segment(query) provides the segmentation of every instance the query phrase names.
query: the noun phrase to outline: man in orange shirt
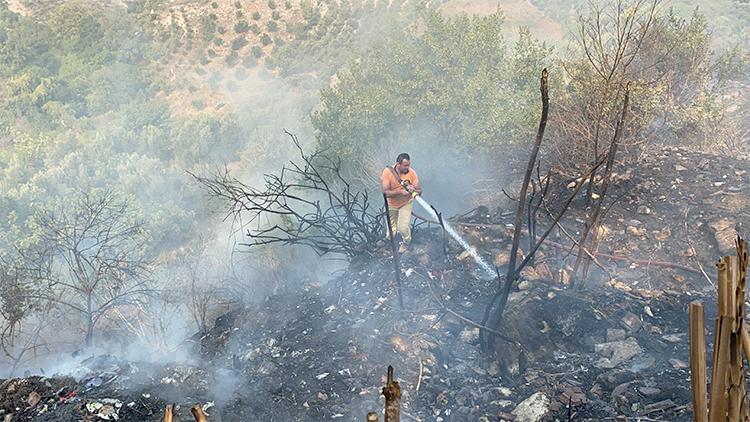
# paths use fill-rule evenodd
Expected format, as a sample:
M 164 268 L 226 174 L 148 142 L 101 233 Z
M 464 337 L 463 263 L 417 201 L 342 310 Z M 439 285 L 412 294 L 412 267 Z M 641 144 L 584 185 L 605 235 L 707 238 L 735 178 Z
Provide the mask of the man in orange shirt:
M 396 164 L 392 167 L 388 167 L 384 169 L 381 175 L 381 188 L 387 199 L 392 232 L 400 234 L 402 239 L 399 252 L 404 253 L 411 240 L 410 224 L 413 205 L 413 198 L 417 195 L 421 195 L 422 191 L 419 183 L 419 179 L 414 169 L 410 168 L 410 156 L 406 153 L 402 153 L 397 156 Z M 390 239 L 388 230 L 385 238 Z

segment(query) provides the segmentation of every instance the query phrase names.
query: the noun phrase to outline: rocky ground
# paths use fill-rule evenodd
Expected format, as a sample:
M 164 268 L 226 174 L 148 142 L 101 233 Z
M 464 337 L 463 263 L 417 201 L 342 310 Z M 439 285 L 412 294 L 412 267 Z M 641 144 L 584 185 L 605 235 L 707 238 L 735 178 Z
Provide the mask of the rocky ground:
M 569 288 L 573 257 L 565 247 L 572 243 L 562 230 L 556 230 L 511 296 L 502 331 L 517 343 L 497 340 L 493 353 L 480 351 L 478 329 L 466 320 L 479 321 L 498 281 L 483 276 L 468 256 L 450 241 L 444 251 L 439 229 L 419 226 L 412 250 L 401 258 L 404 310 L 400 311 L 391 258 L 385 247 L 380 255 L 355 260 L 345 274 L 329 283 L 303 285 L 295 292 L 271 297 L 262 304 L 238 308 L 219 318 L 210 333 L 196 340 L 200 365 L 159 365 L 125 362 L 107 356 L 86 360 L 68 377 L 8 379 L 0 384 L 0 414 L 6 421 L 97 420 L 158 421 L 167 403 L 177 403 L 179 420 L 190 420 L 189 407 L 201 403 L 212 421 L 283 421 L 362 420 L 368 411 L 383 409 L 380 388 L 384 385 L 387 365 L 393 365 L 402 389 L 402 419 L 427 421 L 692 420 L 688 363 L 687 304 L 696 299 L 706 303 L 706 327 L 713 327 L 715 301 L 713 264 L 720 255 L 730 253 L 735 236 L 743 232 L 750 201 L 747 163 L 674 149 L 666 149 L 645 159 L 636 170 L 618 172 L 611 196 L 620 198 L 607 214 L 599 258 L 584 289 Z M 502 267 L 507 263 L 513 212 L 480 208 L 456 224 L 483 255 Z M 580 229 L 585 211 L 579 202 L 562 225 L 572 236 Z M 576 180 L 562 178 L 551 188 L 559 198 L 572 189 Z

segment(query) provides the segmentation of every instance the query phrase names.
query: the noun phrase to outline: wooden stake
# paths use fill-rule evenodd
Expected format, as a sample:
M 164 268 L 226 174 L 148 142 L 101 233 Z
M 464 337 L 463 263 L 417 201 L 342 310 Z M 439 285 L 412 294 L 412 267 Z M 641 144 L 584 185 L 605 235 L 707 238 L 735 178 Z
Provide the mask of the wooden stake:
M 745 355 L 745 359 L 750 366 L 750 335 L 747 330 L 747 326 L 743 321 L 741 330 L 742 342 L 743 351 Z
M 195 418 L 196 422 L 208 422 L 208 419 L 206 415 L 201 406 L 202 405 L 196 404 L 191 408 L 191 412 Z
M 170 404 L 168 405 L 167 405 L 164 413 L 163 422 L 173 422 L 173 418 L 174 404 Z
M 742 357 L 744 352 L 746 362 L 750 362 L 750 339 L 744 319 L 745 281 L 748 262 L 745 242 L 738 237 L 737 242 L 737 256 L 722 257 L 717 263 L 718 276 L 717 297 L 718 302 L 711 382 L 711 390 L 708 417 L 709 422 L 729 422 L 739 421 L 750 422 L 750 406 L 747 401 L 744 364 Z M 691 383 L 695 422 L 702 422 L 706 420 L 705 373 L 705 337 L 703 329 L 703 305 L 696 301 L 691 303 L 689 308 L 691 361 Z
M 730 360 L 727 384 L 727 389 L 729 398 L 728 407 L 728 413 L 729 420 L 736 421 L 742 420 L 741 416 L 743 412 L 745 392 L 744 369 L 742 363 L 742 321 L 744 313 L 745 291 L 745 287 L 744 278 L 741 278 L 740 260 L 738 256 L 731 256 L 729 259 L 729 281 L 731 297 L 730 299 L 731 311 L 733 319 L 732 324 L 732 331 L 730 342 L 729 356 Z M 738 245 L 737 252 L 740 253 L 740 246 Z
M 690 332 L 690 349 L 691 381 L 693 405 L 694 417 L 695 422 L 708 422 L 708 415 L 706 373 L 706 344 L 704 326 L 704 309 L 701 301 L 695 301 L 690 303 L 689 308 Z
M 401 390 L 398 382 L 393 380 L 393 367 L 388 365 L 387 380 L 386 386 L 382 388 L 382 393 L 385 397 L 385 409 L 384 422 L 400 422 L 400 404 Z
M 714 356 L 714 376 L 711 381 L 711 391 L 709 415 L 710 422 L 721 421 L 727 421 L 728 409 L 728 393 L 727 389 L 728 373 L 730 361 L 730 343 L 732 318 L 720 315 L 718 323 L 719 328 L 716 334 L 717 350 L 719 351 Z

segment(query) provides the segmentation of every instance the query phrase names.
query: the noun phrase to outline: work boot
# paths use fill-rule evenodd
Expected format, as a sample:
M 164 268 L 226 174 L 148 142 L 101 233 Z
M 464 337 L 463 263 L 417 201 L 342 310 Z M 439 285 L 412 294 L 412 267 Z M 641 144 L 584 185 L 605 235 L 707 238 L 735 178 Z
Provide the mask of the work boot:
M 402 242 L 401 242 L 399 248 L 399 253 L 403 254 L 403 253 L 407 252 L 408 248 L 408 246 L 406 243 Z

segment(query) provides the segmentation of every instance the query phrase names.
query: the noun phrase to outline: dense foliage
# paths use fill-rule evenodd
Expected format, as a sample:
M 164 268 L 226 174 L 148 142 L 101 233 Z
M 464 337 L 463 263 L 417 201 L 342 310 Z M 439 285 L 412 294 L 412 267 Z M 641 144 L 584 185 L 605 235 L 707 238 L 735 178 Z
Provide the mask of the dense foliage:
M 407 145 L 413 151 L 437 151 L 446 147 L 448 151 L 477 156 L 477 152 L 508 147 L 528 138 L 538 114 L 538 72 L 549 63 L 551 49 L 533 39 L 527 30 L 521 29 L 518 40 L 509 44 L 503 37 L 503 16 L 500 12 L 484 17 L 463 16 L 448 20 L 435 11 L 424 15 L 421 30 L 397 39 L 391 39 L 374 48 L 363 58 L 337 74 L 338 80 L 335 85 L 322 93 L 322 108 L 312 117 L 319 145 L 351 161 L 365 157 L 365 169 L 372 171 L 381 164 L 391 162 L 392 152 L 397 145 Z

